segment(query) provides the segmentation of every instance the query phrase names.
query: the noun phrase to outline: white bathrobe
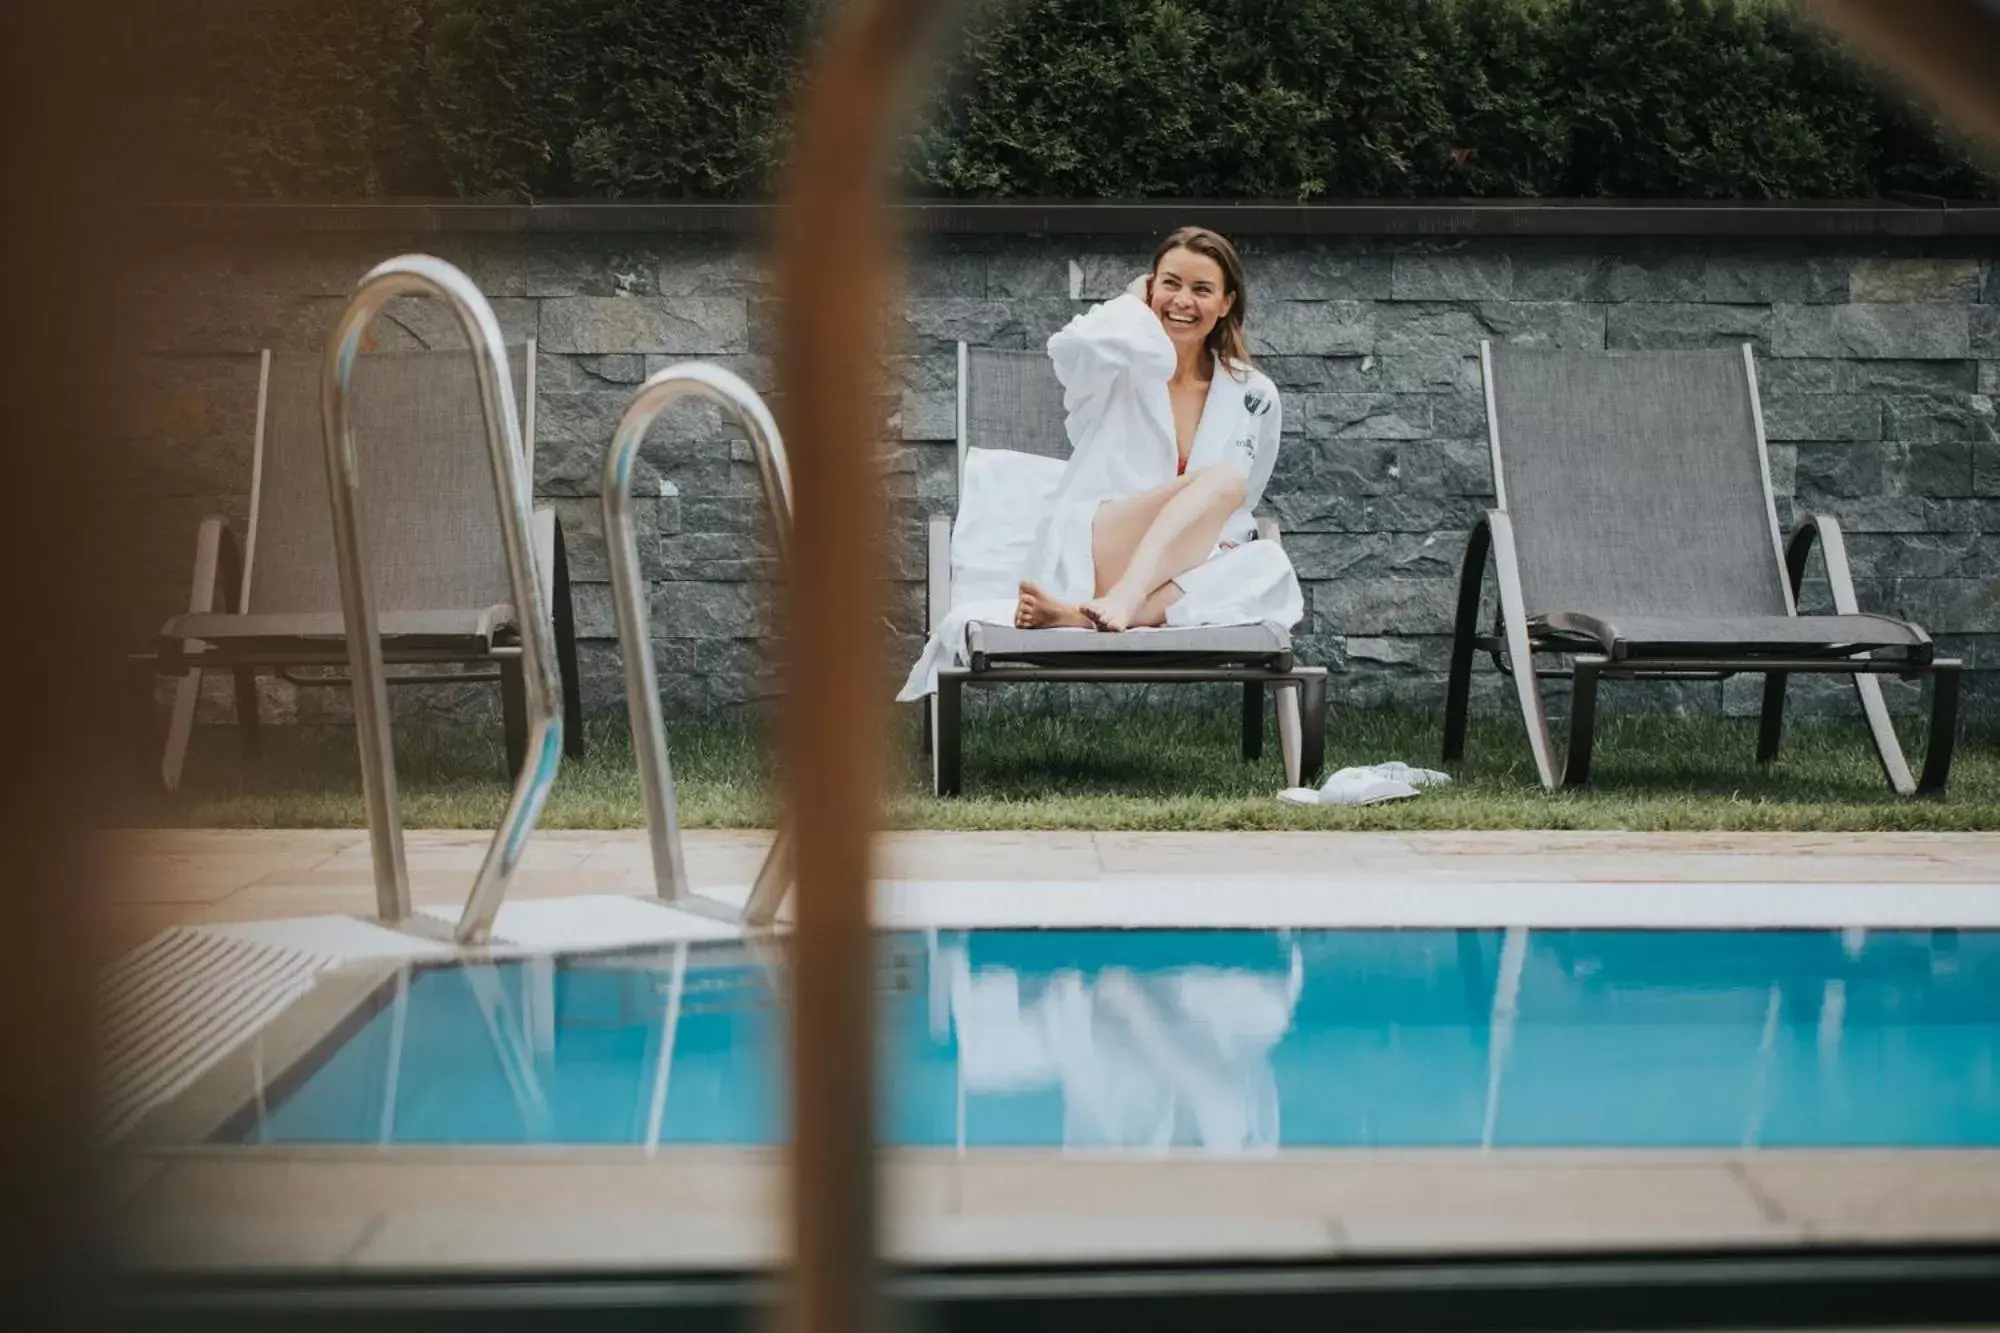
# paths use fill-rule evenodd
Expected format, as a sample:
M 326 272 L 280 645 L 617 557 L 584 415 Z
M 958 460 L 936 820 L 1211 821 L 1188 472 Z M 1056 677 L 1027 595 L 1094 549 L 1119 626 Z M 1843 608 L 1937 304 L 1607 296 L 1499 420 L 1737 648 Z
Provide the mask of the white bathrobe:
M 1177 365 L 1175 348 L 1154 312 L 1136 297 L 1125 295 L 1089 309 L 1052 337 L 1047 346 L 1064 393 L 1071 458 L 1025 574 L 1064 601 L 1079 602 L 1097 595 L 1089 532 L 1101 502 L 1157 488 L 1177 476 L 1179 458 L 1168 383 Z M 1244 475 L 1244 505 L 1227 521 L 1211 560 L 1175 579 L 1184 594 L 1167 612 L 1168 626 L 1269 622 L 1288 629 L 1303 617 L 1303 600 L 1289 562 L 1276 546 L 1256 547 L 1254 510 L 1275 466 L 1283 409 L 1273 382 L 1253 368 L 1232 369 L 1217 364 L 1188 460 L 1188 470 L 1224 463 Z
M 1177 477 L 1179 457 L 1168 383 L 1178 363 L 1175 348 L 1158 318 L 1144 302 L 1128 294 L 1093 307 L 1050 338 L 1047 348 L 1062 386 L 1071 456 L 1021 574 L 1061 600 L 1076 604 L 1097 595 L 1090 528 L 1103 501 L 1155 489 Z M 1188 470 L 1226 463 L 1245 476 L 1245 503 L 1227 522 L 1209 560 L 1175 578 L 1183 594 L 1165 613 L 1169 627 L 1263 623 L 1289 630 L 1304 617 L 1303 596 L 1289 559 L 1276 543 L 1257 541 L 1253 514 L 1272 473 L 1279 448 L 1282 408 L 1273 382 L 1254 368 L 1217 365 L 1188 460 Z M 898 700 L 909 701 L 934 693 L 938 668 L 965 660 L 965 629 L 973 621 L 1011 624 L 1013 605 L 989 599 L 967 604 L 957 599 L 914 665 Z

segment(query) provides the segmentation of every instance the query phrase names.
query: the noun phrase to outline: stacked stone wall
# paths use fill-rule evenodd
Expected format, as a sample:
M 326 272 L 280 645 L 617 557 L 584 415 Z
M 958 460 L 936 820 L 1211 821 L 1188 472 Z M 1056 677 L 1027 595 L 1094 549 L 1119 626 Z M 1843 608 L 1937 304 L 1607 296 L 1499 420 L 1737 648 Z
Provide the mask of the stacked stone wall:
M 1250 346 L 1283 393 L 1285 440 L 1264 506 L 1279 519 L 1308 596 L 1299 653 L 1330 668 L 1337 706 L 1439 705 L 1462 535 L 1492 493 L 1477 354 L 1481 339 L 1578 350 L 1753 346 L 1781 520 L 1829 512 L 1846 528 L 1863 606 L 1915 618 L 1971 667 L 1970 707 L 1991 712 L 2000 691 L 2000 241 L 1669 238 L 1287 239 L 1249 236 L 1242 243 L 1251 283 Z M 774 334 L 770 289 L 751 242 L 714 236 L 303 235 L 188 241 L 133 280 L 133 307 L 118 316 L 124 453 L 116 484 L 142 488 L 157 526 L 153 623 L 185 604 L 196 522 L 203 512 L 246 514 L 258 349 L 313 353 L 354 279 L 379 257 L 419 247 L 461 264 L 486 291 L 508 336 L 538 339 L 537 492 L 562 514 L 570 538 L 589 705 L 622 701 L 595 495 L 603 450 L 620 409 L 646 374 L 684 357 L 720 361 L 768 390 Z M 921 244 L 891 319 L 894 353 L 881 414 L 896 657 L 907 661 L 921 641 L 925 519 L 954 507 L 954 342 L 1033 348 L 1080 309 L 1117 293 L 1150 256 L 1150 236 L 1084 238 L 972 237 Z M 747 446 L 712 411 L 691 409 L 657 427 L 639 476 L 642 547 L 662 689 L 676 716 L 725 715 L 769 695 L 772 567 Z M 1644 706 L 1751 711 L 1756 682 L 1615 690 Z M 451 346 L 457 334 L 439 308 L 400 306 L 381 328 L 381 346 Z M 270 685 L 269 711 L 308 718 L 344 706 L 340 694 Z M 483 689 L 411 691 L 403 707 L 454 712 L 491 706 Z

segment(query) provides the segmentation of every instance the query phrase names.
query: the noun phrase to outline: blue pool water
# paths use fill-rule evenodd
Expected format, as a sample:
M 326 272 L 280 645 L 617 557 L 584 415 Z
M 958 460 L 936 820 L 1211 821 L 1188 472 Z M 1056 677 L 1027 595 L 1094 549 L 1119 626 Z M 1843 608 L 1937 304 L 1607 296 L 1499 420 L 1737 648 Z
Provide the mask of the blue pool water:
M 988 931 L 884 936 L 879 973 L 885 1135 L 899 1145 L 1031 1145 L 1243 1153 L 1293 1146 L 1743 1146 L 2000 1144 L 2000 933 L 1409 931 Z M 516 963 L 416 968 L 385 987 L 338 1039 L 248 1106 L 224 1136 L 254 1142 L 762 1144 L 781 1137 L 784 1119 L 779 1020 L 766 960 L 733 943 Z

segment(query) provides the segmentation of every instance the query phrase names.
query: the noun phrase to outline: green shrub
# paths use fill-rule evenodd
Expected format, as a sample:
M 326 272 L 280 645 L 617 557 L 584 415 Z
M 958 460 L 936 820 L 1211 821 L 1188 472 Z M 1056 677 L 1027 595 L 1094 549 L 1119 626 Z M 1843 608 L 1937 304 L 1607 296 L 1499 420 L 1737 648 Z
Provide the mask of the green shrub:
M 1834 197 L 1917 191 L 2000 198 L 2000 184 L 1929 117 L 1779 5 L 1743 0 L 1017 0 L 979 7 L 946 50 L 907 153 L 907 184 L 919 194 L 974 197 L 1212 197 L 1286 199 L 1417 196 Z M 333 0 L 159 0 L 156 32 L 136 34 L 145 117 L 132 131 L 155 184 L 182 194 L 756 198 L 785 154 L 786 113 L 825 0 Z
M 428 0 L 436 16 L 427 49 L 431 122 L 455 193 L 588 197 L 738 196 L 757 193 L 784 149 L 784 115 L 812 5 L 806 0 L 735 0 L 727 5 L 610 0 Z
M 171 195 L 362 195 L 438 193 L 441 172 L 428 117 L 421 104 L 431 0 L 228 0 L 161 0 L 150 26 L 126 33 L 124 68 L 137 85 L 122 104 L 137 113 L 123 146 L 141 182 Z

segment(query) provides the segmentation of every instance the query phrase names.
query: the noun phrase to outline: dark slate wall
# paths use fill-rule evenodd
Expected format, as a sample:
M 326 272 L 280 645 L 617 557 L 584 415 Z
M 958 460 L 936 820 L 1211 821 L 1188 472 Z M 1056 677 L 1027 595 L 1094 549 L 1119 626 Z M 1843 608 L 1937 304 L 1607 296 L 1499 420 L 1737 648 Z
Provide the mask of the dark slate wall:
M 1864 606 L 1914 617 L 1972 666 L 1971 707 L 2000 707 L 2000 239 L 1474 238 L 1464 240 L 1248 238 L 1242 242 L 1251 282 L 1253 350 L 1285 394 L 1286 441 L 1268 498 L 1308 592 L 1301 655 L 1331 667 L 1339 703 L 1437 705 L 1461 536 L 1491 492 L 1476 352 L 1482 338 L 1553 347 L 1630 349 L 1754 345 L 1781 515 L 1830 512 L 1847 528 Z M 184 604 L 196 519 L 212 509 L 241 516 L 247 503 L 256 349 L 314 351 L 349 284 L 375 259 L 419 247 L 463 265 L 489 296 L 508 335 L 540 339 L 537 486 L 570 529 L 591 703 L 621 700 L 595 500 L 602 451 L 625 400 L 646 374 L 683 357 L 718 360 L 767 388 L 773 337 L 768 287 L 750 242 L 714 236 L 300 236 L 190 240 L 136 281 L 118 341 L 138 389 L 121 397 L 129 451 L 114 481 L 156 497 L 158 614 Z M 924 238 L 892 320 L 899 347 L 882 411 L 886 483 L 894 499 L 892 620 L 899 660 L 915 654 L 922 614 L 923 517 L 953 507 L 953 341 L 1035 347 L 1085 304 L 1114 295 L 1150 256 L 1148 237 Z M 710 411 L 690 410 L 658 427 L 640 474 L 641 511 L 662 688 L 678 714 L 724 713 L 766 695 L 771 570 L 747 448 Z M 1749 711 L 1754 682 L 1623 691 L 1662 706 Z M 382 327 L 383 346 L 450 345 L 457 337 L 439 309 L 412 305 Z M 269 707 L 282 716 L 340 708 L 339 695 L 270 686 Z M 484 690 L 409 692 L 405 709 L 487 708 Z

